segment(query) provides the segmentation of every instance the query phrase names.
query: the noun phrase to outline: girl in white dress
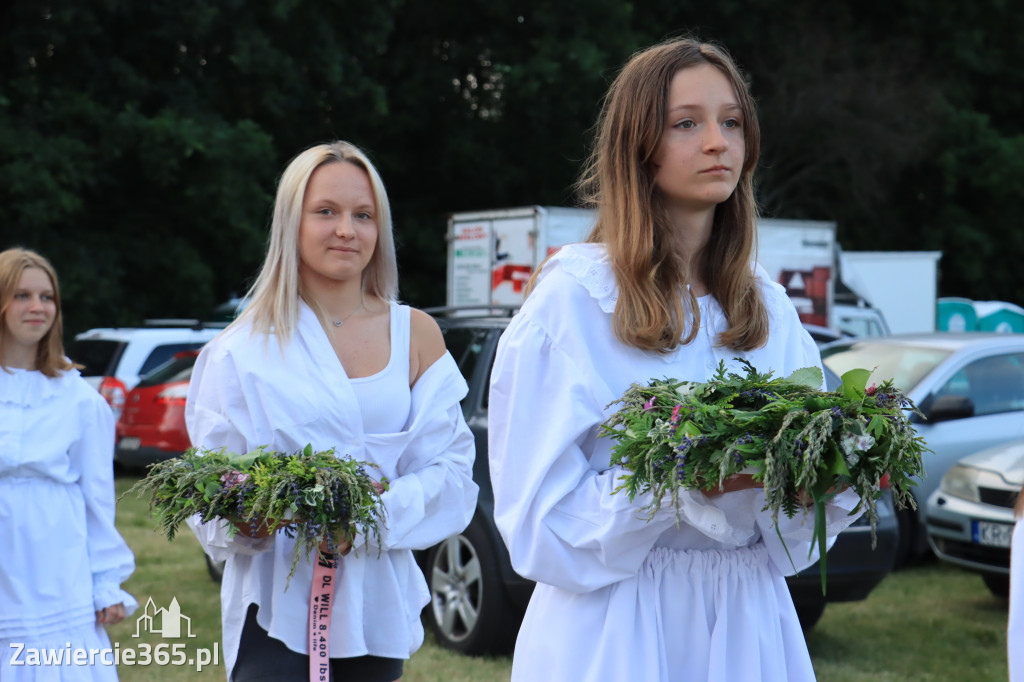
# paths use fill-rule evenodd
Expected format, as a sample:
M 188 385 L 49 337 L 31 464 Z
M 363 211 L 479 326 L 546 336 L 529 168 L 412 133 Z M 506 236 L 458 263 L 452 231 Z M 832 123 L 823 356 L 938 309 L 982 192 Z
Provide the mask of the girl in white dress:
M 63 353 L 61 308 L 56 274 L 48 261 L 32 251 L 13 248 L 0 253 L 0 515 L 0 537 L 4 547 L 0 555 L 0 682 L 27 682 L 35 680 L 118 680 L 111 645 L 104 627 L 119 622 L 135 609 L 137 602 L 119 587 L 134 571 L 134 557 L 116 529 L 113 475 L 114 419 L 107 402 L 83 378 Z M 73 656 L 92 649 L 107 652 L 79 666 Z M 52 656 L 59 654 L 70 659 L 56 663 Z
M 404 662 L 424 641 L 420 613 L 429 598 L 426 582 L 412 554 L 466 528 L 474 512 L 478 489 L 472 478 L 474 443 L 459 406 L 468 389 L 437 325 L 427 314 L 397 303 L 397 271 L 388 202 L 382 181 L 367 157 L 350 143 L 337 142 L 306 149 L 288 164 L 279 184 L 267 256 L 244 313 L 200 353 L 191 381 L 185 416 L 193 445 L 245 453 L 261 446 L 290 454 L 310 445 L 378 465 L 367 474 L 387 477 L 390 487 L 381 497 L 388 517 L 378 546 L 374 537 L 339 538 L 329 645 L 331 676 L 355 682 L 391 682 L 401 677 Z M 222 617 L 225 659 L 230 680 L 308 680 L 308 631 L 313 563 L 302 561 L 288 583 L 294 541 L 281 531 L 241 524 L 233 537 L 223 521 L 192 525 L 210 557 L 226 561 L 222 590 Z
M 1012 538 L 1010 568 L 1010 593 L 1007 638 L 1009 674 L 1010 682 L 1024 682 L 1024 487 L 1019 493 L 1015 508 L 1016 522 Z
M 668 505 L 649 520 L 641 509 L 651 501 L 649 494 L 630 502 L 624 493 L 612 494 L 624 470 L 610 461 L 611 439 L 597 437 L 599 426 L 616 408 L 611 405 L 631 383 L 663 377 L 707 381 L 720 361 L 738 370 L 737 357 L 782 377 L 801 367 L 820 365 L 820 356 L 783 289 L 752 263 L 755 221 L 752 175 L 758 159 L 759 130 L 753 102 L 739 71 L 721 48 L 683 38 L 660 44 L 635 55 L 618 75 L 605 99 L 593 152 L 579 184 L 584 198 L 598 209 L 596 225 L 585 244 L 565 246 L 541 268 L 531 293 L 499 342 L 490 391 L 489 448 L 496 520 L 518 573 L 538 581 L 519 633 L 513 661 L 513 681 L 809 682 L 815 676 L 784 576 L 812 564 L 813 509 L 773 526 L 762 489 L 748 476 L 736 476 L 718 493 L 687 492 L 681 495 L 681 523 Z M 857 497 L 847 490 L 826 506 L 829 541 L 850 522 Z

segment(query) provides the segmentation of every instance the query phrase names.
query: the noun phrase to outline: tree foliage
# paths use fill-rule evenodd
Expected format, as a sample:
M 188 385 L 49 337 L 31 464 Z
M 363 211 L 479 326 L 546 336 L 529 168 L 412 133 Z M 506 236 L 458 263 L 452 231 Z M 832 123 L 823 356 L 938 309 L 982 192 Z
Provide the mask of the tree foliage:
M 122 0 L 57 1 L 13 0 L 0 13 L 0 247 L 22 243 L 51 257 L 62 277 L 69 333 L 97 325 L 138 323 L 144 317 L 201 316 L 217 302 L 245 289 L 261 263 L 276 179 L 289 158 L 308 145 L 342 137 L 364 147 L 382 171 L 394 208 L 403 298 L 419 306 L 443 302 L 446 215 L 455 211 L 534 204 L 572 204 L 572 184 L 586 151 L 601 95 L 630 53 L 665 37 L 689 32 L 725 44 L 750 76 L 762 119 L 763 152 L 758 199 L 769 216 L 836 220 L 847 249 L 942 249 L 942 294 L 1024 301 L 1024 287 L 1008 265 L 1024 257 L 1024 238 L 1012 218 L 1024 195 L 1024 89 L 1015 59 L 1017 38 L 1024 28 L 1024 7 L 1001 1 L 982 5 L 904 0 L 863 8 L 802 0 L 702 3 L 557 0 L 446 3 L 435 0 L 296 0 L 139 3 Z

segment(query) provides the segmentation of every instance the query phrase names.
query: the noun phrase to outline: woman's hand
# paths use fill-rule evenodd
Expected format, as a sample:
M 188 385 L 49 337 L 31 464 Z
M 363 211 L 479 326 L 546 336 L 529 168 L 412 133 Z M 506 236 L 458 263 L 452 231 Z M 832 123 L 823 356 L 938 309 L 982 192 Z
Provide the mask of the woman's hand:
M 256 524 L 235 519 L 230 519 L 230 521 L 240 534 L 253 539 L 260 539 L 269 537 L 285 526 L 290 525 L 291 521 L 278 521 L 273 526 L 269 526 L 265 521 Z
M 703 491 L 707 497 L 713 498 L 725 493 L 756 488 L 763 488 L 763 483 L 755 481 L 751 474 L 736 474 L 724 480 L 722 487 Z M 814 503 L 812 495 L 805 489 L 800 489 L 797 499 L 798 503 L 807 508 L 813 507 Z M 831 487 L 826 491 L 826 495 L 838 494 L 847 489 L 849 485 L 844 485 L 840 487 Z
M 335 539 L 333 543 L 326 539 L 319 545 L 319 552 L 322 554 L 335 554 L 339 556 L 345 556 L 350 552 L 353 546 L 352 539 L 347 532 L 342 531 Z
M 265 521 L 257 524 L 231 519 L 231 522 L 240 534 L 255 539 L 261 539 L 269 537 L 281 529 L 291 524 L 291 521 L 278 521 L 272 526 L 268 525 Z M 319 546 L 320 554 L 336 554 L 340 556 L 346 556 L 353 548 L 352 539 L 347 532 L 342 531 L 332 542 L 325 539 Z
M 96 620 L 97 624 L 106 625 L 113 625 L 122 621 L 126 616 L 126 610 L 123 603 L 119 603 L 100 610 L 96 612 Z
M 707 497 L 713 498 L 725 493 L 757 488 L 763 488 L 763 483 L 755 481 L 753 475 L 749 474 L 735 474 L 724 480 L 721 486 L 703 491 Z
M 802 487 L 796 500 L 806 508 L 810 508 L 814 506 L 814 500 L 812 494 Z M 825 496 L 830 497 L 843 492 L 849 488 L 850 486 L 846 484 L 839 486 L 832 486 L 825 491 Z

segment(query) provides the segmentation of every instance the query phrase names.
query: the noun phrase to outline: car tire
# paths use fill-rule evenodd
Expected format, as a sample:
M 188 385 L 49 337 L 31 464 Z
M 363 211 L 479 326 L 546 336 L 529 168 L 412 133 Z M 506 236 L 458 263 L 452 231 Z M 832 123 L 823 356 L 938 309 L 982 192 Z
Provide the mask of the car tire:
M 916 510 L 909 508 L 896 509 L 896 514 L 898 525 L 898 540 L 893 561 L 893 569 L 897 570 L 905 567 L 911 561 L 918 522 Z
M 994 596 L 1005 599 L 1009 597 L 1010 589 L 1010 580 L 1009 575 L 995 574 L 983 574 L 982 577 L 985 585 Z
M 827 601 L 825 595 L 819 595 L 812 598 L 802 600 L 794 603 L 801 627 L 805 631 L 812 629 L 820 620 L 825 609 Z
M 449 538 L 428 550 L 425 572 L 431 600 L 424 611 L 424 616 L 438 643 L 445 648 L 468 655 L 509 654 L 512 648 L 523 616 L 510 603 L 502 585 L 495 544 L 478 519 L 474 519 L 464 532 Z

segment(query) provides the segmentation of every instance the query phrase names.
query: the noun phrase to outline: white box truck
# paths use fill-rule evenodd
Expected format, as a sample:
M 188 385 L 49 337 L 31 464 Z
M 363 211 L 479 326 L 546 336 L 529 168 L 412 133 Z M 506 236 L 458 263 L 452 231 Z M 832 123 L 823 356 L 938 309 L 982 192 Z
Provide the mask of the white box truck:
M 937 329 L 938 265 L 942 255 L 941 251 L 891 252 L 864 251 L 863 252 L 844 251 L 839 252 L 840 270 L 843 282 L 873 307 L 884 311 L 886 320 L 892 333 L 930 332 Z M 854 309 L 848 313 L 852 315 L 858 311 Z
M 594 226 L 595 213 L 587 209 L 556 207 L 529 206 L 525 207 L 450 214 L 448 223 L 447 306 L 514 306 L 522 303 L 525 285 L 535 269 L 549 255 L 565 244 L 583 241 Z
M 756 259 L 774 281 L 781 283 L 794 303 L 803 322 L 838 330 L 834 318 L 836 227 L 834 222 L 820 221 L 770 219 L 761 218 L 758 222 Z
M 595 214 L 591 209 L 561 207 L 528 206 L 522 207 L 450 214 L 448 221 L 447 306 L 484 308 L 498 306 L 516 306 L 522 303 L 525 285 L 537 267 L 562 245 L 583 241 L 594 226 Z M 772 278 L 785 286 L 804 322 L 857 335 L 890 333 L 881 307 L 853 286 L 855 282 L 844 276 L 837 287 L 841 251 L 836 239 L 836 223 L 828 221 L 760 219 L 758 225 L 758 260 Z M 934 266 L 929 273 L 913 273 L 925 280 L 917 288 L 927 300 L 914 302 L 934 314 Z M 915 253 L 904 254 L 912 260 L 935 264 L 938 256 L 929 251 L 925 257 L 914 259 Z M 907 291 L 914 287 L 901 285 L 894 290 Z M 855 257 L 847 261 L 860 263 L 864 260 Z M 843 290 L 844 296 L 837 296 L 837 288 Z
M 522 303 L 525 283 L 542 261 L 564 244 L 583 241 L 594 226 L 595 213 L 590 209 L 558 207 L 529 206 L 524 207 L 450 214 L 448 224 L 447 305 L 455 307 L 476 306 L 514 306 Z M 805 322 L 831 328 L 836 245 L 836 223 L 798 220 L 761 219 L 759 223 L 758 258 L 771 277 L 785 286 Z

